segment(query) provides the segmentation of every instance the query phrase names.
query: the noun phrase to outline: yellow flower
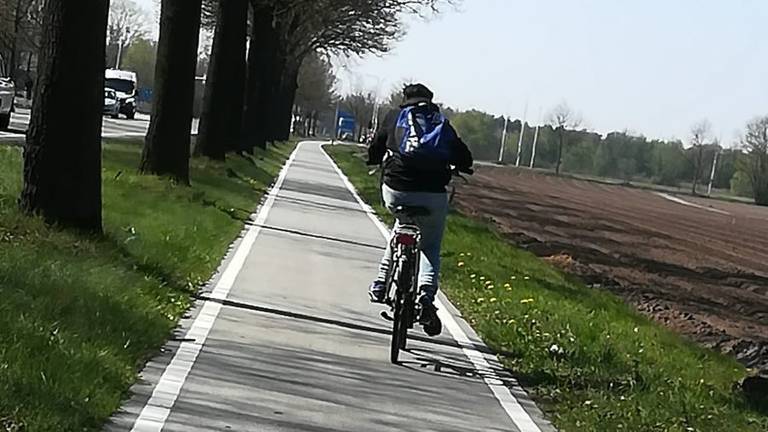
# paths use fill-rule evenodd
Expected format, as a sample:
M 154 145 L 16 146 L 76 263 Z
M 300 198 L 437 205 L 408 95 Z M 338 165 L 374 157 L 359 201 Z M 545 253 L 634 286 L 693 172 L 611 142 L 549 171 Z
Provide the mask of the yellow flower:
M 491 303 L 495 303 L 497 300 L 498 299 L 494 297 L 489 300 Z
M 474 273 L 470 275 L 471 280 L 472 279 L 475 279 L 476 277 L 476 273 L 475 275 Z
M 519 302 L 522 304 L 526 304 L 534 302 L 534 299 L 532 298 L 527 298 L 529 299 L 524 299 Z
M 508 283 L 507 282 L 504 286 L 505 288 L 510 289 L 511 287 L 512 286 Z
M 464 267 L 465 263 L 463 262 L 458 262 L 458 267 Z
M 486 278 L 484 276 L 480 276 L 479 280 L 480 279 L 482 281 L 484 281 Z

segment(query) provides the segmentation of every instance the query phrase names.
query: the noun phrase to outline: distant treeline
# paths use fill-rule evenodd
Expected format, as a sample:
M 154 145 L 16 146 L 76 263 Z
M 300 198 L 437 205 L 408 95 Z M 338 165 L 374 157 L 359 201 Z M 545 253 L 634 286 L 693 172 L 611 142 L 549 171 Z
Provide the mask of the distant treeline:
M 613 132 L 604 136 L 583 130 L 566 130 L 567 140 L 563 148 L 562 169 L 566 172 L 627 180 L 642 180 L 668 186 L 679 186 L 692 180 L 698 162 L 702 168 L 702 182 L 707 185 L 715 155 L 719 152 L 717 169 L 713 185 L 717 189 L 728 189 L 740 195 L 751 196 L 751 191 L 745 175 L 737 170 L 738 161 L 742 151 L 723 148 L 715 142 L 702 145 L 700 159 L 697 154 L 700 149 L 692 148 L 686 149 L 681 141 L 666 141 L 637 136 L 624 132 Z M 499 157 L 504 122 L 503 118 L 476 110 L 458 111 L 444 107 L 445 113 L 470 147 L 478 160 L 496 161 Z M 553 168 L 557 165 L 558 142 L 558 131 L 548 124 L 539 128 L 535 162 L 537 168 Z M 504 161 L 513 164 L 517 158 L 517 150 L 522 121 L 516 120 L 508 124 Z M 529 166 L 534 138 L 535 127 L 527 123 L 520 154 L 520 165 Z

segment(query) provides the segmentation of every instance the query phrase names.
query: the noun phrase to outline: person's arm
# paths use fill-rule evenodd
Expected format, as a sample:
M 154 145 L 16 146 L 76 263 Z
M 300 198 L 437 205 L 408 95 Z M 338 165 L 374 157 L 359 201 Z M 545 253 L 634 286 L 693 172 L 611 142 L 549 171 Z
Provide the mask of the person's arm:
M 381 124 L 368 148 L 368 158 L 367 165 L 380 165 L 382 162 L 387 150 L 387 144 L 389 137 L 389 127 L 391 114 L 389 114 L 385 117 L 385 121 Z
M 450 124 L 447 126 L 450 127 L 454 138 L 452 141 L 451 159 L 450 164 L 456 166 L 460 171 L 472 168 L 474 162 L 472 154 L 468 147 L 461 139 Z

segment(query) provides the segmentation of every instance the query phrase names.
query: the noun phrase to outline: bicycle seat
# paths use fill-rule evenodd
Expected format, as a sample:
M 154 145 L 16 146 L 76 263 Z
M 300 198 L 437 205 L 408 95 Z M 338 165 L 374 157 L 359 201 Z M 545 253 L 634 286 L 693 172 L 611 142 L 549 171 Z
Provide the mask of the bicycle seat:
M 416 206 L 397 206 L 393 212 L 396 216 L 415 217 L 421 217 L 428 216 L 432 213 L 428 208 L 424 207 Z

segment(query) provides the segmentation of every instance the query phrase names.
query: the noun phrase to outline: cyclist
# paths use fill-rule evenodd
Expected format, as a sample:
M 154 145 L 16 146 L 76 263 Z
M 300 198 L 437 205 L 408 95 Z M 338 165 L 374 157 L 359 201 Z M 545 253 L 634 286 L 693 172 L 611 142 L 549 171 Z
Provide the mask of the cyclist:
M 448 210 L 448 195 L 445 189 L 452 177 L 451 165 L 460 171 L 469 172 L 473 164 L 472 154 L 433 102 L 433 92 L 421 84 L 411 84 L 403 88 L 403 105 L 388 114 L 375 135 L 368 149 L 368 165 L 383 165 L 382 199 L 390 212 L 399 206 L 414 206 L 426 208 L 430 214 L 417 220 L 422 236 L 420 266 L 418 280 L 420 296 L 418 300 L 423 308 L 419 321 L 428 335 L 433 336 L 440 334 L 442 326 L 433 303 L 438 289 L 441 244 Z M 382 303 L 386 296 L 386 278 L 391 263 L 392 251 L 389 245 L 381 261 L 378 276 L 369 289 L 371 302 Z

